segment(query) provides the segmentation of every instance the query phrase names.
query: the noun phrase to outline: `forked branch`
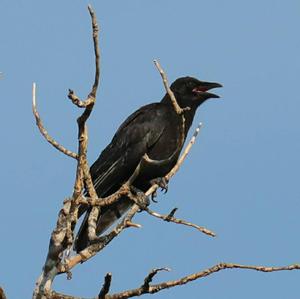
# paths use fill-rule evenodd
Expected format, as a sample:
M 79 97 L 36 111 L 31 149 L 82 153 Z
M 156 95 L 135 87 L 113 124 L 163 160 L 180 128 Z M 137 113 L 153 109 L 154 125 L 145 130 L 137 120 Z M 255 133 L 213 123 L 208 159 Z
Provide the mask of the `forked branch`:
M 220 271 L 227 269 L 238 269 L 253 270 L 261 272 L 272 272 L 283 271 L 300 270 L 300 264 L 293 264 L 288 266 L 278 267 L 255 266 L 249 265 L 244 265 L 232 263 L 220 263 L 211 267 L 192 274 L 188 275 L 176 280 L 167 281 L 157 284 L 150 284 L 153 278 L 159 271 L 164 270 L 170 271 L 168 268 L 161 268 L 152 270 L 146 277 L 142 286 L 134 289 L 124 291 L 119 293 L 111 294 L 106 294 L 105 299 L 125 299 L 143 295 L 144 294 L 153 294 L 169 288 L 180 286 L 184 285 L 195 280 L 201 279 L 208 276 Z M 78 297 L 74 297 L 66 295 L 60 293 L 56 293 L 51 299 L 79 299 Z M 95 297 L 92 299 L 96 299 L 100 297 Z
M 94 105 L 96 98 L 100 75 L 100 53 L 98 39 L 99 25 L 98 27 L 96 16 L 91 6 L 89 5 L 88 4 L 88 9 L 92 20 L 93 40 L 94 47 L 95 61 L 95 66 L 96 66 L 94 83 L 92 89 L 87 98 L 83 101 L 77 96 L 76 95 L 73 90 L 69 89 L 69 93 L 68 96 L 71 101 L 78 107 L 81 108 L 85 108 L 90 107 L 89 112 L 91 112 L 92 108 L 91 106 Z
M 99 81 L 99 62 L 98 27 L 95 14 L 90 6 L 88 8 L 92 19 L 93 37 L 95 53 L 95 61 L 96 67 L 94 84 L 85 104 L 85 109 L 81 116 L 77 119 L 78 125 L 78 154 L 73 154 L 77 160 L 77 169 L 73 195 L 71 199 L 64 202 L 64 206 L 59 213 L 56 227 L 51 235 L 48 253 L 42 273 L 37 282 L 33 295 L 33 299 L 42 299 L 51 298 L 52 294 L 52 283 L 56 275 L 59 274 L 59 265 L 65 262 L 63 260 L 64 252 L 66 249 L 70 250 L 74 240 L 73 231 L 78 219 L 78 212 L 79 206 L 78 201 L 81 199 L 84 186 L 85 184 L 92 199 L 97 197 L 90 175 L 88 163 L 86 158 L 87 150 L 87 142 L 88 138 L 87 131 L 86 122 L 92 111 L 96 99 L 96 95 Z M 42 134 L 50 142 L 51 140 L 46 132 L 41 125 L 40 119 L 36 110 L 35 97 L 35 84 L 33 90 L 33 111 Z M 56 146 L 57 148 L 66 153 L 66 149 Z M 67 268 L 65 272 L 70 273 Z M 50 143 L 55 146 L 54 142 Z
M 163 220 L 167 222 L 171 222 L 195 228 L 201 232 L 212 237 L 215 237 L 216 235 L 214 232 L 202 226 L 186 221 L 182 219 L 175 218 L 174 215 L 177 209 L 178 208 L 174 208 L 168 215 L 162 215 L 158 213 L 147 208 L 146 211 L 146 212 L 155 217 Z

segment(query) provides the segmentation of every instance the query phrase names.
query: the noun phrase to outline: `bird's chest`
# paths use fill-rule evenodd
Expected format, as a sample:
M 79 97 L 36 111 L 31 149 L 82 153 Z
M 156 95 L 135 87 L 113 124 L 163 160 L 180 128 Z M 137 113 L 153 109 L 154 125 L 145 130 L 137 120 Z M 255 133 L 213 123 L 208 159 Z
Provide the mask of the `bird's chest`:
M 150 159 L 154 160 L 154 162 L 144 163 L 143 166 L 143 179 L 148 179 L 165 176 L 173 167 L 176 163 L 182 147 L 184 139 L 183 132 L 182 123 L 176 120 L 168 123 L 165 127 L 162 134 L 153 147 L 151 147 L 147 153 Z
M 177 118 L 171 119 L 165 126 L 163 131 L 161 135 L 153 147 L 149 150 L 148 154 L 151 159 L 156 160 L 164 160 L 169 158 L 173 155 L 176 156 L 176 152 L 179 153 L 183 145 L 184 139 L 185 139 L 184 132 L 183 124 L 181 118 Z M 177 161 L 178 154 L 176 158 Z

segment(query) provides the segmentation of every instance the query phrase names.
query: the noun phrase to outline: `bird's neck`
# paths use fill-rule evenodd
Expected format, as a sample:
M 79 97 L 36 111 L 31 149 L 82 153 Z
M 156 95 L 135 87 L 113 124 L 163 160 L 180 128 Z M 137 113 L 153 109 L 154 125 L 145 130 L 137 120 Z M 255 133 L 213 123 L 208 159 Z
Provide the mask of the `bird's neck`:
M 197 107 L 194 107 L 192 104 L 191 107 L 189 106 L 190 109 L 185 111 L 184 113 L 185 123 L 185 137 L 186 137 L 191 126 L 194 118 Z M 174 113 L 176 113 L 171 100 L 168 94 L 166 94 L 163 98 L 161 102 L 169 106 L 173 109 Z M 187 102 L 186 99 L 182 99 L 179 95 L 175 95 L 178 104 L 181 108 L 185 108 L 186 106 L 181 104 Z M 179 117 L 181 117 L 180 115 Z

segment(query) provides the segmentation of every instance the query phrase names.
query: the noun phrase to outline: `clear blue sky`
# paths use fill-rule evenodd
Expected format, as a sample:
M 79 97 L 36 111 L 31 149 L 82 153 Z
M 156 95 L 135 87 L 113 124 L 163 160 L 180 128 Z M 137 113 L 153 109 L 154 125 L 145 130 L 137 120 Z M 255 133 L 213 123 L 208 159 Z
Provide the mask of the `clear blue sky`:
M 144 226 L 142 230 L 128 229 L 96 258 L 76 268 L 71 281 L 62 276 L 54 282 L 56 290 L 80 296 L 96 296 L 106 272 L 113 272 L 112 292 L 139 286 L 150 268 L 166 266 L 172 268 L 172 272 L 157 275 L 155 282 L 177 278 L 220 262 L 269 265 L 284 265 L 300 262 L 299 216 L 300 204 L 299 176 L 300 172 L 299 76 L 300 70 L 300 2 L 296 0 L 278 1 L 274 0 L 254 1 L 146 0 L 112 1 L 91 1 L 101 25 L 100 43 L 102 51 L 101 82 L 97 105 L 89 122 L 90 136 L 89 161 L 94 161 L 125 117 L 143 104 L 160 100 L 164 93 L 160 77 L 152 62 L 155 58 L 160 60 L 171 82 L 179 76 L 192 75 L 200 79 L 221 82 L 225 87 L 219 91 L 223 99 L 208 102 L 200 108 L 195 120 L 204 122 L 204 127 L 184 166 L 171 183 L 168 194 L 159 196 L 159 203 L 152 208 L 165 214 L 175 207 L 179 207 L 178 216 L 217 231 L 218 238 L 212 239 L 192 229 L 161 222 L 144 214 L 137 215 L 136 221 Z M 30 298 L 35 283 L 45 259 L 49 238 L 64 198 L 71 195 L 74 177 L 75 162 L 52 148 L 40 136 L 31 112 L 31 87 L 33 81 L 37 82 L 38 107 L 46 127 L 55 138 L 70 149 L 76 150 L 76 116 L 80 113 L 66 98 L 68 88 L 72 88 L 81 96 L 85 96 L 92 85 L 94 69 L 90 22 L 86 1 L 15 1 L 1 0 L 0 5 L 0 70 L 3 74 L 0 82 L 1 112 L 1 178 L 2 200 L 0 224 L 0 283 L 5 289 L 9 299 Z M 244 299 L 257 298 L 288 299 L 299 298 L 299 286 L 300 272 L 262 273 L 233 270 L 227 270 L 184 286 L 161 292 L 152 298 L 176 298 Z

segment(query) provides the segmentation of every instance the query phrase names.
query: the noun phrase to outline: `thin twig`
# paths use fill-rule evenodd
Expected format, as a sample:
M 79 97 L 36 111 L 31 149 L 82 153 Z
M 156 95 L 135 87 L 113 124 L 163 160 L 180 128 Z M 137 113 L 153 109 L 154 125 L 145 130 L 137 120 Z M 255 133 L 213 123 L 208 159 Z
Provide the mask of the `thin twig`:
M 200 131 L 203 126 L 204 125 L 200 122 L 195 130 L 193 135 L 191 139 L 185 148 L 179 159 L 176 164 L 173 168 L 165 177 L 165 179 L 169 181 L 170 180 L 172 176 L 174 176 L 177 171 L 178 171 L 180 167 L 183 163 L 185 159 L 192 147 L 195 142 L 198 135 Z
M 190 110 L 190 107 L 185 107 L 181 108 L 179 105 L 173 92 L 169 86 L 167 76 L 160 64 L 157 60 L 154 60 L 154 63 L 160 74 L 162 78 L 165 89 L 167 93 L 168 94 L 174 109 L 176 113 L 180 116 L 181 116 L 181 122 L 180 143 L 179 141 L 180 146 L 178 146 L 178 149 L 181 149 L 185 141 L 186 133 L 186 122 L 185 118 L 184 111 L 189 110 Z
M 166 267 L 162 268 L 158 268 L 151 270 L 151 272 L 145 277 L 143 285 L 140 287 L 145 290 L 149 290 L 150 284 L 152 281 L 154 277 L 154 276 L 158 274 L 158 272 L 163 271 L 169 271 L 167 272 L 172 271 L 168 268 L 164 268 Z
M 171 213 L 176 209 L 174 209 L 167 215 L 162 215 L 149 209 L 150 208 L 146 208 L 145 211 L 151 215 L 155 217 L 163 220 L 168 222 L 172 222 L 178 224 L 185 225 L 187 226 L 196 228 L 196 229 L 205 234 L 210 236 L 215 237 L 216 235 L 214 232 L 206 228 L 190 222 L 188 222 L 182 219 L 180 219 L 173 217 Z
M 73 103 L 75 105 L 80 108 L 87 108 L 85 107 L 89 106 L 94 103 L 95 99 L 94 97 L 87 96 L 89 97 L 87 99 L 83 101 L 76 95 L 72 89 L 69 89 L 68 97 Z
M 104 299 L 106 295 L 107 294 L 108 294 L 110 287 L 112 278 L 112 274 L 111 273 L 107 273 L 104 280 L 104 283 L 99 293 L 98 298 L 99 299 Z
M 95 13 L 92 8 L 91 5 L 88 5 L 88 9 L 92 19 L 93 35 L 93 39 L 95 58 L 95 66 L 96 64 L 95 78 L 92 90 L 93 91 L 89 94 L 93 97 L 96 98 L 96 95 L 98 87 L 100 75 L 100 54 L 99 41 L 98 37 L 99 27 L 97 23 L 97 19 Z
M 78 107 L 81 108 L 85 108 L 90 107 L 94 105 L 96 99 L 96 95 L 99 82 L 100 74 L 100 54 L 98 38 L 99 26 L 98 26 L 96 17 L 95 13 L 92 8 L 91 5 L 88 5 L 88 9 L 92 20 L 92 25 L 93 39 L 95 58 L 95 67 L 96 65 L 94 83 L 92 89 L 87 98 L 85 101 L 80 100 L 80 98 L 75 94 L 73 90 L 69 89 L 69 93 L 68 96 L 71 101 Z M 91 112 L 91 109 L 87 109 L 89 110 L 85 113 Z
M 33 83 L 32 90 L 32 107 L 33 113 L 35 117 L 36 121 L 36 123 L 43 137 L 53 146 L 61 152 L 75 159 L 79 158 L 77 157 L 79 156 L 75 153 L 67 149 L 63 146 L 61 145 L 51 137 L 43 125 L 42 121 L 36 107 L 36 85 L 37 84 Z
M 177 212 L 178 208 L 173 208 L 170 213 L 166 216 L 165 221 L 169 222 L 170 221 L 173 216 L 174 218 L 175 213 Z
M 135 223 L 131 221 L 127 221 L 126 224 L 127 227 L 142 228 L 142 225 L 137 223 Z
M 185 111 L 178 104 L 173 92 L 172 91 L 169 86 L 168 80 L 166 75 L 159 63 L 158 60 L 154 60 L 154 63 L 160 74 L 162 78 L 164 86 L 166 90 L 166 91 L 170 97 L 171 100 L 174 108 L 177 114 L 181 115 Z
M 106 197 L 101 198 L 83 197 L 79 198 L 77 202 L 80 204 L 83 204 L 89 206 L 97 206 L 102 207 L 109 206 L 118 201 L 123 195 L 131 196 L 131 192 L 129 187 L 128 184 L 124 184 L 119 190 L 112 194 Z

